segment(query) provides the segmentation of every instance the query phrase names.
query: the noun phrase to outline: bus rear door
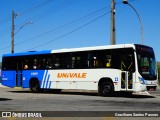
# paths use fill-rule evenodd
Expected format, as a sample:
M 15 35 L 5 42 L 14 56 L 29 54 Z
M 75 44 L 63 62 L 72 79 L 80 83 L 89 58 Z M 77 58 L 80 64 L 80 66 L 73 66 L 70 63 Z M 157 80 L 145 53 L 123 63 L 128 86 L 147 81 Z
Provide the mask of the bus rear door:
M 18 58 L 16 62 L 16 87 L 22 87 L 22 81 L 23 77 L 21 76 L 23 76 L 22 71 L 22 63 L 21 59 Z

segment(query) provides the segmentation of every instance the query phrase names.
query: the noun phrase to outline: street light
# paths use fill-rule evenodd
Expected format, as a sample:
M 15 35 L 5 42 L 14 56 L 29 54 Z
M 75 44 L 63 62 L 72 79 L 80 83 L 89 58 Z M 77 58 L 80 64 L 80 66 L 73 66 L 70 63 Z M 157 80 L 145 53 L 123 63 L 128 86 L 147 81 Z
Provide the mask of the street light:
M 33 22 L 28 22 L 24 24 L 14 33 L 14 35 L 18 33 L 25 25 L 29 24 L 33 24 Z
M 14 33 L 14 23 L 13 25 L 11 35 L 12 33 L 11 38 L 12 36 L 11 47 L 11 53 L 14 53 L 14 38 L 15 34 L 17 34 L 25 25 L 29 24 L 33 24 L 33 22 L 28 22 L 24 24 Z
M 128 4 L 136 13 L 139 19 L 140 23 L 141 30 L 142 44 L 144 44 L 144 33 L 142 24 L 142 20 L 141 20 L 140 16 L 137 11 L 127 0 L 123 0 L 124 5 L 125 4 Z

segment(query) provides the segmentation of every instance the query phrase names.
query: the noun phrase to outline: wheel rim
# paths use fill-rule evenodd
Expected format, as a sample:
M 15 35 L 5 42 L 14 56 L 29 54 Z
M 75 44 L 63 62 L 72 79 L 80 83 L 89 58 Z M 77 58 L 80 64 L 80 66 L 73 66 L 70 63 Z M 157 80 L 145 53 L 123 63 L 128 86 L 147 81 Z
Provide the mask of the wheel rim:
M 103 84 L 105 85 L 101 88 L 103 88 L 102 91 L 102 96 L 111 96 L 113 91 L 113 87 L 111 83 L 107 82 Z
M 33 91 L 37 91 L 37 86 L 38 88 L 37 84 L 34 83 L 32 87 L 32 88 Z
M 31 89 L 33 92 L 37 92 L 39 87 L 37 82 L 32 82 L 31 85 Z
M 111 89 L 111 86 L 109 85 L 105 85 L 104 88 L 103 92 L 105 93 L 109 93 Z

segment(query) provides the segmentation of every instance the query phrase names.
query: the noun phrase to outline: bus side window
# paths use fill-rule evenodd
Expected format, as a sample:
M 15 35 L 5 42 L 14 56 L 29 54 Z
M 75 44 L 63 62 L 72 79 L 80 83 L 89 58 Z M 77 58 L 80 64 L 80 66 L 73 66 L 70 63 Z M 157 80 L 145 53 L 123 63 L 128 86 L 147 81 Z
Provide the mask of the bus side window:
M 80 69 L 88 68 L 90 60 L 88 57 L 88 52 L 75 52 L 77 53 L 72 53 L 70 54 L 71 58 L 71 63 L 70 61 L 71 66 L 69 67 L 73 68 Z
M 37 69 L 37 59 L 34 59 L 33 62 L 33 69 Z
M 47 56 L 43 56 L 39 57 L 39 59 L 37 61 L 36 65 L 37 69 L 45 69 L 46 67 L 46 61 L 45 57 Z
M 129 71 L 134 72 L 135 70 L 134 56 L 133 54 L 125 54 L 121 56 L 121 70 L 125 71 Z
M 24 69 L 28 69 L 28 60 L 25 60 L 24 65 Z
M 109 68 L 111 67 L 111 61 L 112 63 L 111 59 L 111 55 L 107 55 L 106 58 L 106 67 Z
M 51 69 L 52 67 L 51 59 L 49 58 L 47 59 L 46 60 L 46 67 L 47 69 Z
M 77 58 L 73 57 L 72 56 L 71 68 L 75 68 L 75 59 Z
M 96 51 L 92 51 L 88 53 L 88 66 L 89 68 L 93 68 L 98 67 L 98 63 L 97 52 Z
M 55 68 L 59 68 L 60 64 L 60 59 L 59 58 L 55 58 L 54 68 L 55 66 Z
M 96 55 L 94 58 L 93 56 L 92 63 L 93 61 L 92 66 L 95 67 L 93 68 L 98 67 L 98 61 Z

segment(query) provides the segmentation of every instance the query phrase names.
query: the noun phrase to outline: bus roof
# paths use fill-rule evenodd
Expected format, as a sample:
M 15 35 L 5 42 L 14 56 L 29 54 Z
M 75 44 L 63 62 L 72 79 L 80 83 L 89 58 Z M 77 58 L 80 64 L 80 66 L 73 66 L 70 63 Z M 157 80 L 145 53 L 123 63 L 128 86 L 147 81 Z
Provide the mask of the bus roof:
M 23 52 L 11 54 L 4 54 L 3 57 L 9 57 L 18 56 L 33 55 L 47 54 L 54 53 L 61 53 L 70 52 L 87 51 L 96 50 L 111 49 L 125 48 L 129 48 L 130 47 L 135 48 L 135 44 L 119 44 L 115 45 L 111 45 L 99 46 L 88 47 L 74 48 L 63 49 L 55 50 L 49 50 L 37 51 Z
M 36 51 L 22 52 L 10 54 L 4 54 L 3 57 L 7 57 L 20 56 L 31 55 L 35 55 L 46 54 L 50 54 L 51 52 L 51 50 L 45 50 L 41 51 Z
M 51 53 L 57 53 L 70 52 L 87 51 L 97 50 L 112 49 L 125 48 L 129 48 L 130 47 L 135 48 L 135 45 L 133 44 L 118 44 L 116 45 L 110 45 L 100 46 L 86 47 L 76 48 L 72 48 L 66 49 L 68 48 L 64 49 L 56 50 L 52 50 Z

